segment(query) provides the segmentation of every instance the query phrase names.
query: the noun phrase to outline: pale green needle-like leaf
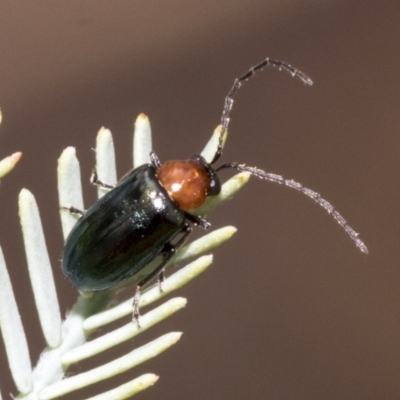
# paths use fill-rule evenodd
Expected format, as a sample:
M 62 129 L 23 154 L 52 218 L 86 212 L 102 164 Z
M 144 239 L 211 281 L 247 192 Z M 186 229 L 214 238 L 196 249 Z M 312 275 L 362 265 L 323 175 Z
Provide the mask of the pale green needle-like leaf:
M 151 303 L 166 295 L 187 283 L 206 269 L 212 263 L 212 256 L 203 256 L 194 261 L 167 278 L 162 284 L 162 293 L 157 285 L 144 291 L 140 298 L 139 305 L 141 308 Z M 90 331 L 99 327 L 105 325 L 125 316 L 132 314 L 132 306 L 133 298 L 131 298 L 110 309 L 89 317 L 84 321 L 83 326 L 85 330 Z
M 112 377 L 128 370 L 156 356 L 170 347 L 180 339 L 182 333 L 178 332 L 173 332 L 164 335 L 132 351 L 127 354 L 99 367 L 93 369 L 65 379 L 44 389 L 39 395 L 39 400 L 50 400 L 98 382 Z
M 37 205 L 33 195 L 24 188 L 19 196 L 20 216 L 32 285 L 42 327 L 48 346 L 32 371 L 25 337 L 2 254 L 0 250 L 0 321 L 12 373 L 22 400 L 53 399 L 121 373 L 159 354 L 178 340 L 181 333 L 171 333 L 160 337 L 125 355 L 94 369 L 66 378 L 65 373 L 70 365 L 98 354 L 129 340 L 140 333 L 144 333 L 153 326 L 185 306 L 186 300 L 182 298 L 171 299 L 140 317 L 140 329 L 132 320 L 132 297 L 111 309 L 107 309 L 116 291 L 130 283 L 128 279 L 118 287 L 103 291 L 82 293 L 62 324 L 52 273 Z M 212 255 L 200 256 L 231 237 L 237 230 L 233 227 L 225 227 L 209 233 L 180 249 L 167 265 L 168 269 L 194 258 L 199 257 L 167 278 L 162 284 L 162 292 L 158 284 L 144 290 L 138 303 L 141 308 L 165 296 L 188 282 L 207 268 L 212 262 Z M 63 235 L 65 240 L 84 210 L 80 167 L 74 149 L 70 147 L 63 152 L 58 161 L 58 188 Z M 113 138 L 109 130 L 101 128 L 96 139 L 96 169 L 99 182 L 112 186 L 117 183 Z M 135 123 L 134 167 L 149 163 L 152 146 L 150 122 L 145 115 L 141 113 Z M 125 399 L 152 385 L 159 378 L 153 374 L 146 374 L 92 398 L 98 400 Z M 242 173 L 232 178 L 222 186 L 221 194 L 205 204 L 200 210 L 203 215 L 228 199 L 247 182 L 248 175 Z M 128 314 L 130 321 L 126 324 L 88 342 L 88 337 L 93 330 Z M 209 161 L 213 159 L 219 143 L 219 126 L 201 154 Z M 140 270 L 144 278 L 154 270 L 156 259 Z M 109 190 L 99 187 L 99 198 Z M 135 275 L 136 283 L 141 278 Z
M 132 396 L 146 389 L 154 384 L 158 380 L 158 376 L 154 374 L 145 374 L 129 382 L 119 386 L 118 387 L 98 395 L 85 400 L 105 400 L 116 399 L 121 400 L 128 399 Z
M 201 153 L 201 154 L 208 163 L 211 163 L 218 147 L 221 130 L 221 125 L 220 125 L 214 130 L 213 134 L 210 139 Z M 228 135 L 228 131 L 225 131 L 224 136 L 222 143 L 223 148 L 224 146 Z
M 22 153 L 20 152 L 16 152 L 0 161 L 0 178 L 1 178 L 8 174 L 15 166 L 20 159 L 22 155 Z
M 215 230 L 203 236 L 180 249 L 177 253 L 167 265 L 167 267 L 174 267 L 174 266 L 205 253 L 218 246 L 225 242 L 226 240 L 230 239 L 237 230 L 234 226 L 227 226 L 222 228 Z
M 4 177 L 6 175 L 13 169 L 16 164 L 20 159 L 22 155 L 22 153 L 20 152 L 16 152 L 0 161 L 0 178 Z M 0 110 L 0 124 L 1 126 L 2 119 L 3 117 L 1 109 Z
M 20 193 L 19 198 L 19 212 L 23 235 L 26 255 L 27 256 L 28 268 L 36 304 L 43 333 L 46 341 L 49 347 L 54 348 L 60 345 L 61 339 L 61 317 L 52 270 L 48 254 L 38 208 L 34 197 L 27 189 L 23 189 Z
M 151 327 L 184 307 L 187 302 L 185 298 L 173 298 L 163 304 L 140 317 L 140 327 L 131 321 L 127 324 L 73 349 L 62 357 L 61 361 L 63 365 L 67 366 L 82 360 L 93 356 L 132 338 L 144 332 Z
M 2 335 L 6 351 L 10 369 L 15 383 L 18 389 L 22 393 L 29 393 L 32 387 L 31 368 L 31 363 L 27 341 L 16 302 L 11 283 L 1 248 L 0 249 L 0 323 Z
M 235 175 L 222 185 L 221 192 L 216 196 L 210 197 L 206 200 L 204 204 L 195 210 L 190 211 L 196 215 L 205 215 L 233 197 L 248 181 L 251 175 L 250 173 L 246 172 L 242 172 Z
M 98 133 L 96 140 L 96 170 L 98 175 L 98 179 L 102 182 L 106 184 L 114 186 L 117 182 L 117 178 L 115 156 L 114 145 L 112 136 L 111 131 L 102 127 Z M 109 189 L 102 188 L 99 184 L 98 189 L 98 196 L 99 198 L 109 191 Z
M 134 137 L 133 156 L 134 164 L 134 168 L 144 164 L 150 163 L 150 154 L 152 150 L 151 128 L 150 123 L 148 117 L 144 114 L 140 114 L 137 118 L 135 122 Z
M 84 211 L 81 177 L 79 162 L 76 157 L 76 153 L 75 148 L 69 147 L 64 150 L 59 159 L 57 173 L 60 210 L 60 214 L 62 225 L 64 240 L 66 238 L 79 217 L 62 208 L 63 207 L 74 207 L 80 210 Z

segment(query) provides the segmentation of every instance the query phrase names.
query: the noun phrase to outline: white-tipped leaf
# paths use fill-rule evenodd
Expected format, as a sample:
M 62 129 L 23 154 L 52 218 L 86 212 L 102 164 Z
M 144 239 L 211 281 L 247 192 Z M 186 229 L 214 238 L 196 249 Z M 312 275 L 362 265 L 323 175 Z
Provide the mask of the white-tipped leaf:
M 17 389 L 22 393 L 26 394 L 30 392 L 32 387 L 31 370 L 31 364 L 27 342 L 11 283 L 1 248 L 0 249 L 0 321 L 1 331 L 6 351 L 10 369 Z
M 180 249 L 170 262 L 166 266 L 171 267 L 186 261 L 191 258 L 193 258 L 205 253 L 218 246 L 230 239 L 237 230 L 234 226 L 227 226 L 222 228 L 215 230 L 203 236 Z
M 61 341 L 61 316 L 56 291 L 55 284 L 40 217 L 38 208 L 34 196 L 26 189 L 22 189 L 19 196 L 19 214 L 21 223 L 29 273 L 35 300 L 43 333 L 46 341 L 49 347 L 54 348 L 59 346 Z
M 209 197 L 202 206 L 194 210 L 191 210 L 190 212 L 197 215 L 205 215 L 233 197 L 248 181 L 251 175 L 250 173 L 246 172 L 242 172 L 235 175 L 222 185 L 221 192 L 217 196 Z
M 98 395 L 85 400 L 105 400 L 116 399 L 120 400 L 129 399 L 134 395 L 144 390 L 153 385 L 158 379 L 158 375 L 148 373 L 141 376 L 131 381 L 117 387 L 113 389 Z
M 142 307 L 151 303 L 166 295 L 187 283 L 206 269 L 212 262 L 212 255 L 204 256 L 194 261 L 167 278 L 163 283 L 163 290 L 161 293 L 157 284 L 156 285 L 143 292 L 140 298 L 139 307 Z M 89 331 L 112 322 L 118 319 L 132 314 L 132 305 L 133 299 L 131 298 L 110 309 L 92 316 L 86 319 L 83 324 L 85 330 Z
M 147 163 L 150 163 L 150 154 L 152 150 L 152 145 L 151 128 L 149 120 L 147 116 L 142 113 L 137 118 L 135 122 L 134 136 L 133 153 L 133 162 L 134 168 Z
M 50 347 L 42 354 L 32 374 L 26 341 L 0 248 L 0 320 L 13 376 L 22 396 L 28 400 L 50 400 L 119 374 L 157 355 L 176 342 L 182 333 L 169 333 L 111 362 L 86 372 L 63 379 L 69 365 L 106 351 L 132 338 L 183 307 L 186 303 L 185 299 L 175 298 L 141 316 L 139 329 L 132 321 L 132 298 L 109 310 L 102 312 L 108 306 L 114 291 L 92 293 L 92 297 L 81 296 L 61 327 L 60 317 L 51 270 L 36 202 L 30 192 L 23 190 L 20 195 L 20 214 L 30 273 L 44 334 Z M 74 148 L 70 147 L 63 152 L 58 161 L 58 184 L 60 207 L 71 207 L 84 211 L 79 163 L 76 157 Z M 212 263 L 212 256 L 208 255 L 199 258 L 167 278 L 163 283 L 161 293 L 158 284 L 143 291 L 139 304 L 140 309 L 177 289 L 205 270 Z M 96 167 L 99 181 L 113 186 L 117 181 L 114 148 L 111 132 L 103 127 L 98 134 L 96 148 Z M 227 240 L 237 230 L 232 227 L 225 227 L 209 234 L 182 248 L 168 264 L 168 268 L 198 256 Z M 146 115 L 140 114 L 135 123 L 134 154 L 134 168 L 149 162 L 152 148 L 150 123 Z M 152 374 L 147 374 L 91 398 L 95 400 L 126 399 L 153 384 L 158 378 Z M 236 176 L 223 185 L 221 194 L 210 199 L 198 212 L 203 215 L 231 197 L 244 185 L 250 175 L 243 173 Z M 129 323 L 86 343 L 87 336 L 92 330 L 124 316 L 129 316 Z M 212 161 L 219 143 L 220 127 L 217 128 L 202 154 L 208 162 Z M 65 239 L 80 216 L 71 213 L 67 210 L 61 210 L 63 234 Z M 151 263 L 140 271 L 145 274 L 154 267 Z M 62 331 L 62 343 L 55 347 Z M 99 197 L 108 190 L 99 189 Z
M 221 125 L 220 125 L 214 130 L 213 134 L 210 139 L 201 153 L 201 154 L 208 163 L 212 162 L 218 148 L 220 134 L 221 132 Z M 223 140 L 222 145 L 224 147 L 227 138 L 228 132 L 229 131 L 225 131 Z
M 176 290 L 184 285 L 206 270 L 211 264 L 213 259 L 213 255 L 205 255 L 197 259 L 167 278 L 163 283 L 162 287 L 163 291 L 160 293 L 158 285 L 155 285 L 145 292 L 141 297 L 138 305 L 142 308 L 154 302 L 160 298 Z
M 71 147 L 67 147 L 62 153 L 58 161 L 58 170 L 57 168 L 58 183 L 59 201 L 60 207 L 74 207 L 80 210 L 84 211 L 81 177 L 79 161 L 77 160 L 76 155 L 75 148 Z M 75 215 L 64 209 L 60 208 L 60 213 L 64 240 L 66 238 L 79 217 L 79 215 Z
M 39 394 L 39 400 L 48 400 L 60 397 L 63 395 L 88 386 L 98 382 L 112 377 L 122 373 L 156 356 L 170 347 L 180 339 L 182 333 L 178 332 L 173 332 L 164 335 L 134 350 L 127 354 L 101 366 L 93 369 L 65 379 L 48 387 Z
M 100 353 L 124 342 L 145 331 L 149 328 L 186 306 L 187 301 L 183 298 L 173 298 L 160 306 L 141 316 L 140 319 L 140 329 L 136 324 L 131 321 L 127 324 L 75 348 L 67 353 L 62 357 L 61 361 L 64 366 L 67 366 Z M 131 304 L 131 312 L 134 310 Z
M 99 180 L 104 183 L 110 185 L 114 186 L 117 182 L 115 155 L 114 145 L 112 136 L 111 131 L 102 127 L 99 131 L 96 140 L 96 168 Z M 98 185 L 98 196 L 99 198 L 109 191 L 109 189 L 106 189 Z
M 0 161 L 0 178 L 1 178 L 8 174 L 15 166 L 20 159 L 22 155 L 22 153 L 20 152 L 16 152 Z

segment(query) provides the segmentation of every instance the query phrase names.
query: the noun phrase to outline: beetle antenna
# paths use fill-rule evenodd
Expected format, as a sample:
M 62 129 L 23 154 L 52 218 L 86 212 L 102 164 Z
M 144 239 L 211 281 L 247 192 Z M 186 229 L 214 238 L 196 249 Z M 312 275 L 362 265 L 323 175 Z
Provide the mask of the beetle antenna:
M 248 72 L 242 76 L 235 79 L 234 83 L 225 99 L 221 121 L 221 128 L 218 147 L 213 159 L 210 164 L 214 164 L 219 159 L 222 154 L 223 146 L 223 138 L 229 124 L 229 115 L 234 102 L 233 98 L 236 93 L 243 83 L 253 76 L 259 71 L 268 66 L 276 67 L 280 70 L 286 71 L 302 80 L 305 84 L 309 85 L 313 84 L 312 80 L 304 73 L 296 68 L 282 61 L 266 58 L 264 61 L 250 68 Z
M 304 194 L 312 199 L 329 213 L 337 222 L 354 242 L 361 252 L 368 253 L 367 247 L 362 240 L 358 238 L 358 234 L 354 230 L 347 222 L 344 218 L 334 207 L 331 203 L 321 197 L 320 194 L 312 190 L 293 180 L 289 180 L 279 175 L 271 173 L 268 173 L 258 168 L 246 166 L 245 164 L 233 163 L 226 163 L 217 168 L 216 171 L 227 168 L 233 168 L 242 171 L 248 172 L 257 177 L 262 179 L 284 185 L 296 190 Z

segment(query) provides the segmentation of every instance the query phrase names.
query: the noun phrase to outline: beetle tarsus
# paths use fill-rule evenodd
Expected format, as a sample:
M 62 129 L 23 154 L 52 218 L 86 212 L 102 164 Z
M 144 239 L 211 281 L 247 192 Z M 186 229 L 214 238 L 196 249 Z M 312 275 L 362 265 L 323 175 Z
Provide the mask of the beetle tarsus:
M 141 328 L 140 321 L 139 302 L 141 293 L 141 286 L 138 285 L 136 289 L 135 296 L 134 294 L 133 301 L 133 322 L 136 322 L 137 327 L 140 328 Z
M 158 285 L 160 293 L 164 292 L 163 291 L 163 284 L 165 280 L 165 272 L 163 269 L 159 274 L 158 281 Z
M 69 207 L 61 206 L 60 209 L 66 210 L 70 212 L 70 213 L 82 215 L 80 216 L 83 217 L 85 213 L 85 211 L 83 211 L 74 207 Z
M 110 185 L 98 180 L 98 176 L 97 172 L 95 168 L 93 168 L 92 174 L 90 180 L 90 182 L 94 185 L 96 185 L 106 189 L 112 189 L 115 187 L 112 185 Z

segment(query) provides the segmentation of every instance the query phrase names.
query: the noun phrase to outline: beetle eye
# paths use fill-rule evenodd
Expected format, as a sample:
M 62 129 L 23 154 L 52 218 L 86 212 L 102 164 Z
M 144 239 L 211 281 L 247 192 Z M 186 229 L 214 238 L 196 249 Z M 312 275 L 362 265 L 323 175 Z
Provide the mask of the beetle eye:
M 221 190 L 221 184 L 219 178 L 216 174 L 214 174 L 211 179 L 209 188 L 207 192 L 207 196 L 214 196 L 219 194 Z
M 194 160 L 196 161 L 203 166 L 207 173 L 210 177 L 210 183 L 207 192 L 206 196 L 214 196 L 219 194 L 221 190 L 221 184 L 218 176 L 216 172 L 210 164 L 205 160 L 203 156 L 199 155 L 192 155 L 189 160 Z

